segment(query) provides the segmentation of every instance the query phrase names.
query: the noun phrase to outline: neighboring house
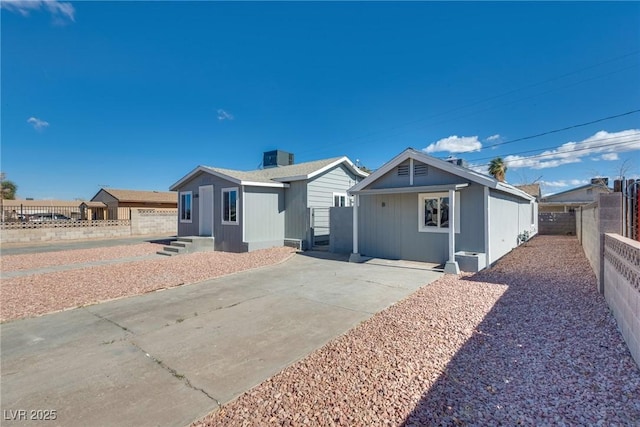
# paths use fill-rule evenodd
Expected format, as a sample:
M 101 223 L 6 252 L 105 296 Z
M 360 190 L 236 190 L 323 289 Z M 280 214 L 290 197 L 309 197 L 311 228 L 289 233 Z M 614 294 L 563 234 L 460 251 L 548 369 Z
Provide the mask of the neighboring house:
M 593 202 L 597 200 L 598 194 L 603 193 L 610 194 L 613 190 L 608 187 L 608 178 L 593 178 L 589 184 L 578 187 L 550 195 L 542 197 L 539 208 L 541 213 L 564 212 L 573 212 L 576 208 Z
M 514 187 L 521 190 L 530 195 L 534 197 L 538 203 L 541 199 L 541 192 L 540 185 L 536 183 L 536 184 L 515 185 Z
M 101 212 L 98 216 L 98 218 L 94 218 L 95 215 L 87 219 L 130 219 L 130 209 L 123 208 L 148 208 L 177 209 L 177 201 L 178 197 L 176 192 L 171 192 L 130 190 L 106 188 L 102 188 L 89 202 L 102 202 L 106 207 L 106 211 L 102 212 L 99 209 L 100 206 L 93 205 L 94 212 Z M 90 207 L 87 204 L 86 208 Z
M 428 155 L 423 152 L 409 148 L 401 153 L 349 190 L 349 194 L 355 196 L 353 219 L 353 248 L 352 260 L 357 261 L 365 256 L 392 259 L 399 259 L 444 264 L 446 272 L 458 272 L 458 261 L 465 263 L 463 270 L 476 271 L 489 265 L 507 253 L 519 244 L 519 239 L 525 231 L 533 236 L 537 231 L 537 203 L 534 197 L 512 186 L 491 177 Z M 468 267 L 469 263 L 477 263 L 476 267 Z
M 178 236 L 212 236 L 216 250 L 242 252 L 282 245 L 291 240 L 298 247 L 309 248 L 319 241 L 319 234 L 328 241 L 329 207 L 351 205 L 346 191 L 367 175 L 356 167 L 346 156 L 297 164 L 293 164 L 293 155 L 280 151 L 273 151 L 264 154 L 264 169 L 249 171 L 240 171 L 199 165 L 169 188 L 179 193 Z

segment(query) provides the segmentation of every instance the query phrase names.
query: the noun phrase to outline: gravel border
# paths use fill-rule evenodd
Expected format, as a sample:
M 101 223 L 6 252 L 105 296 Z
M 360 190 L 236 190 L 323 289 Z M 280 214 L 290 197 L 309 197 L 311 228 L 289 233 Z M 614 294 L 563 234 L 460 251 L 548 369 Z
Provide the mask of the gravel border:
M 53 312 L 123 297 L 133 296 L 149 292 L 202 281 L 246 270 L 282 262 L 291 257 L 296 250 L 286 247 L 280 247 L 255 251 L 247 253 L 233 253 L 209 251 L 148 260 L 90 267 L 71 270 L 1 279 L 0 306 L 0 322 L 47 314 Z M 88 251 L 96 257 L 104 253 L 99 250 L 90 249 L 46 254 L 61 262 L 77 265 L 76 260 L 81 259 L 86 263 L 89 259 Z M 111 253 L 129 256 L 131 252 L 126 245 L 117 247 L 103 248 Z M 28 265 L 28 260 L 32 257 L 35 263 L 40 260 L 39 254 L 10 256 L 23 258 L 17 264 Z
M 594 275 L 575 237 L 557 236 L 537 236 L 503 258 L 492 268 L 476 275 L 446 276 L 375 316 L 212 413 L 191 426 L 211 426 L 316 425 L 321 426 L 422 425 L 637 425 L 640 418 L 640 370 L 631 357 L 602 295 L 598 294 Z

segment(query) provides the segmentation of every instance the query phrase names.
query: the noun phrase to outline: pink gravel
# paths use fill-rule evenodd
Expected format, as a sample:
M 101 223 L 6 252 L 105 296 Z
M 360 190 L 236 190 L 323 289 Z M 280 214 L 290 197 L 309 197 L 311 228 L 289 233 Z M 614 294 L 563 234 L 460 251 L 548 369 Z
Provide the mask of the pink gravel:
M 555 236 L 537 236 L 502 259 L 491 269 L 475 275 L 446 276 L 375 316 L 202 419 L 192 426 L 254 426 L 273 425 L 356 426 L 403 425 L 410 426 L 457 425 L 640 425 L 640 370 L 631 357 L 602 296 L 596 290 L 595 278 L 575 237 Z
M 288 259 L 294 252 L 293 248 L 281 247 L 239 254 L 222 252 L 202 252 L 162 258 L 91 267 L 11 278 L 1 279 L 0 308 L 0 320 L 5 321 L 34 316 L 117 298 L 136 295 L 186 284 L 193 283 L 245 270 L 274 264 Z M 77 262 L 73 255 L 78 254 L 80 258 L 87 260 L 88 254 L 84 250 L 50 254 L 69 263 Z M 110 247 L 110 252 L 129 257 L 133 253 L 127 250 L 128 246 Z M 40 261 L 39 253 L 30 255 L 16 255 L 22 264 L 29 256 Z
M 159 245 L 152 243 L 141 243 L 141 244 L 112 247 L 106 247 L 86 249 L 81 249 L 53 252 L 47 252 L 30 254 L 8 255 L 0 257 L 0 261 L 3 272 L 20 271 L 61 265 L 65 265 L 132 257 L 154 254 L 159 250 Z

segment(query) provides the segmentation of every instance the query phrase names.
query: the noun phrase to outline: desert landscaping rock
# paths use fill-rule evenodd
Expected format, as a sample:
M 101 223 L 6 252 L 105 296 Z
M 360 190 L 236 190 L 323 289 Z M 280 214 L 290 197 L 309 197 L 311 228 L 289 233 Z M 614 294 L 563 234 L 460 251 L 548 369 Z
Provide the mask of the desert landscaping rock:
M 205 252 L 109 265 L 103 265 L 64 271 L 1 279 L 0 308 L 0 320 L 5 321 L 34 316 L 122 297 L 137 295 L 149 292 L 197 282 L 249 269 L 278 263 L 290 257 L 295 251 L 291 248 L 282 247 L 262 250 L 247 253 Z M 72 264 L 100 260 L 108 256 L 128 257 L 148 253 L 151 247 L 157 251 L 157 245 L 145 244 L 130 247 L 126 246 L 2 257 L 2 269 L 5 270 L 5 257 L 9 260 L 6 264 L 15 269 L 27 269 L 31 258 L 34 266 Z
M 602 296 L 596 290 L 595 278 L 575 237 L 555 236 L 537 236 L 502 259 L 492 268 L 475 275 L 446 276 L 375 316 L 199 421 L 192 426 L 252 426 L 275 425 L 356 426 L 389 425 L 638 425 L 640 418 L 640 370 L 631 357 Z

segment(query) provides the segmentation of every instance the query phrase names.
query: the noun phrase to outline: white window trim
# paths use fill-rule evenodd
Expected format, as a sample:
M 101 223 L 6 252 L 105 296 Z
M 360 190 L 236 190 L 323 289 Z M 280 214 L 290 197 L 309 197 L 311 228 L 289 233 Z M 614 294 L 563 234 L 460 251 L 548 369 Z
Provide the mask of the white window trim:
M 238 208 L 240 204 L 239 201 L 239 191 L 238 187 L 232 187 L 228 188 L 221 188 L 221 223 L 224 225 L 239 225 L 239 210 Z M 224 212 L 225 192 L 230 192 L 235 190 L 236 194 L 236 221 L 224 221 Z
M 429 227 L 423 225 L 424 211 L 424 199 L 432 199 L 436 198 L 449 197 L 449 192 L 441 192 L 437 193 L 418 193 L 418 232 L 447 233 L 449 232 L 449 228 Z M 460 234 L 460 192 L 455 192 L 454 232 Z
M 193 221 L 193 192 L 191 191 L 184 191 L 179 193 L 179 219 L 180 223 L 192 223 Z M 182 208 L 183 200 L 182 196 L 188 194 L 190 197 L 190 218 L 188 219 L 183 219 L 182 216 Z
M 350 199 L 347 193 L 339 192 L 333 192 L 332 198 L 332 202 L 331 206 L 334 207 L 336 207 L 335 202 L 335 197 L 337 196 L 344 197 L 345 203 L 344 207 L 345 206 L 346 207 L 350 206 Z

